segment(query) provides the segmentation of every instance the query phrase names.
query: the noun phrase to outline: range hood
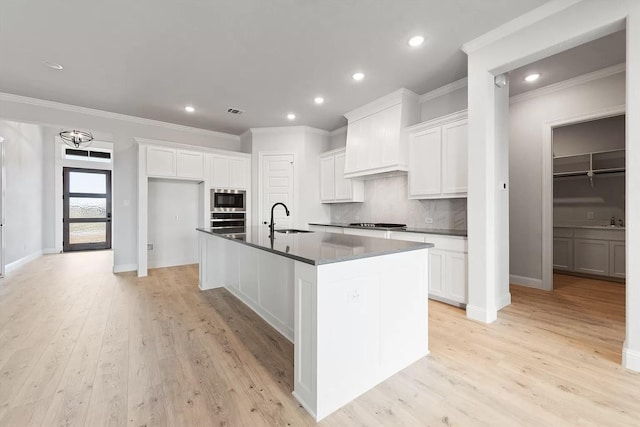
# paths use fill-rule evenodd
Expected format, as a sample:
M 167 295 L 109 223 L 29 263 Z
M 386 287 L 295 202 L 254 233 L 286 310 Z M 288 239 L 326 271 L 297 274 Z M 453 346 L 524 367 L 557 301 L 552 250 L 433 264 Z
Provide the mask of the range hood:
M 345 168 L 344 174 L 345 178 L 364 179 L 373 179 L 408 173 L 408 150 L 407 141 L 403 129 L 417 122 L 419 114 L 418 95 L 406 89 L 401 89 L 345 114 L 348 121 Z

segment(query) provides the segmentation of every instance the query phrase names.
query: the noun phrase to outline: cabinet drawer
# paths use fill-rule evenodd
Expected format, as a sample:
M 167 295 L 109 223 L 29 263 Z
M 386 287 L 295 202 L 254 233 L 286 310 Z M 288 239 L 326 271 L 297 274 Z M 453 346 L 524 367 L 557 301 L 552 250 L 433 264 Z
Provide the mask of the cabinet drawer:
M 574 237 L 584 239 L 610 240 L 615 241 L 625 241 L 625 230 L 605 229 L 587 229 L 575 228 L 574 231 Z
M 573 237 L 573 229 L 571 228 L 559 227 L 554 227 L 553 230 L 553 237 L 568 238 L 569 238 Z

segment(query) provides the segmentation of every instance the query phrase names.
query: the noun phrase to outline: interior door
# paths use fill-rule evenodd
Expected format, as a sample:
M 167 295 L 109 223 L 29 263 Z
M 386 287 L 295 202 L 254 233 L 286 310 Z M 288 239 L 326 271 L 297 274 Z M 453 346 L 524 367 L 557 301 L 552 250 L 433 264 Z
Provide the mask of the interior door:
M 268 224 L 270 220 L 271 210 L 274 203 L 281 202 L 285 204 L 290 211 L 291 216 L 286 216 L 285 210 L 279 205 L 274 211 L 274 222 L 277 228 L 292 228 L 295 223 L 294 219 L 296 214 L 294 203 L 294 175 L 293 154 L 269 154 L 263 156 L 262 187 L 262 205 L 260 222 Z
M 63 168 L 63 251 L 111 249 L 111 170 L 101 170 L 74 168 Z
M 4 138 L 0 136 L 0 277 L 4 277 L 5 273 L 5 238 L 4 234 L 5 212 L 6 182 L 5 175 L 5 165 L 4 160 L 5 149 Z

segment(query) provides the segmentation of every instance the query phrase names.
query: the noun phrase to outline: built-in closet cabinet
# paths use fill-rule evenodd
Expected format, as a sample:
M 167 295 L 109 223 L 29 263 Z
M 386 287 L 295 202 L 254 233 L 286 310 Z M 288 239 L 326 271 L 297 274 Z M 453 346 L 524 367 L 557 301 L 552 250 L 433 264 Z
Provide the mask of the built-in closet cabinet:
M 356 180 L 348 179 L 344 177 L 345 160 L 345 149 L 338 149 L 320 154 L 320 187 L 321 203 L 328 203 L 364 202 L 364 182 Z
M 459 198 L 467 196 L 468 180 L 467 164 L 468 160 L 467 141 L 468 137 L 467 112 L 463 111 L 409 127 L 405 130 L 408 143 L 409 157 L 408 186 L 410 199 L 426 199 Z

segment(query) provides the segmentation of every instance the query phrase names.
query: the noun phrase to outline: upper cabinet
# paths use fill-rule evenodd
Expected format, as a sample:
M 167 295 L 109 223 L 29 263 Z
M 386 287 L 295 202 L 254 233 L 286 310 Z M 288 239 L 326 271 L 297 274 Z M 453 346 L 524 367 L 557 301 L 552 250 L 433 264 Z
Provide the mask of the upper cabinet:
M 345 149 L 338 149 L 321 154 L 320 159 L 320 185 L 321 203 L 364 202 L 364 182 L 356 180 L 348 179 L 344 177 L 345 160 Z
M 218 155 L 210 155 L 211 173 L 211 178 L 210 185 L 212 188 L 247 189 L 250 184 L 250 159 Z
M 348 120 L 345 167 L 344 172 L 345 178 L 359 178 L 383 176 L 408 170 L 408 153 L 406 139 L 402 137 L 402 129 L 415 123 L 418 118 L 418 96 L 412 92 L 405 89 L 401 89 L 388 95 L 350 112 L 344 115 Z
M 409 198 L 414 199 L 458 198 L 467 196 L 468 179 L 467 164 L 467 147 L 468 131 L 466 110 L 434 120 L 410 127 L 406 129 L 409 153 Z
M 204 153 L 161 146 L 147 146 L 147 175 L 155 177 L 169 177 L 193 179 L 204 179 Z

